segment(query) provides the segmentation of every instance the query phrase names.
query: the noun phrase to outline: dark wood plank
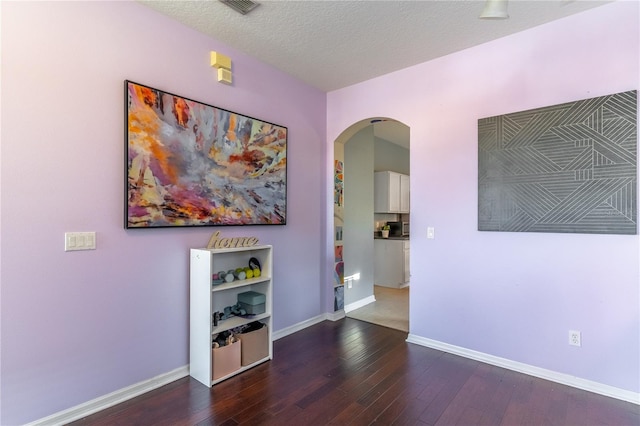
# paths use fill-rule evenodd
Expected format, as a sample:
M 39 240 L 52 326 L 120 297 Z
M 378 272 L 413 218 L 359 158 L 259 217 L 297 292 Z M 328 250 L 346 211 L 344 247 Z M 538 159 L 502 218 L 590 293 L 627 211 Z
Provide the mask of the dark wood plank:
M 99 426 L 126 425 L 208 426 L 273 425 L 515 425 L 595 425 L 640 426 L 640 407 L 635 405 L 427 348 L 407 343 L 406 333 L 347 318 L 336 322 L 326 321 L 274 342 L 274 359 L 217 385 L 210 389 L 191 378 L 182 379 L 73 423 L 77 425 Z

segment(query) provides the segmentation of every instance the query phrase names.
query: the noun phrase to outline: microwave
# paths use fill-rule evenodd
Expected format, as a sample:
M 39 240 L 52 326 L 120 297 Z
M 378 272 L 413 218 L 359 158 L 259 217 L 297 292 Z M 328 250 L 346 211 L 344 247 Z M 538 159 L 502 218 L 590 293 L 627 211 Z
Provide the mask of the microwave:
M 409 222 L 399 221 L 394 222 L 386 222 L 390 226 L 389 235 L 391 236 L 402 237 L 409 236 Z

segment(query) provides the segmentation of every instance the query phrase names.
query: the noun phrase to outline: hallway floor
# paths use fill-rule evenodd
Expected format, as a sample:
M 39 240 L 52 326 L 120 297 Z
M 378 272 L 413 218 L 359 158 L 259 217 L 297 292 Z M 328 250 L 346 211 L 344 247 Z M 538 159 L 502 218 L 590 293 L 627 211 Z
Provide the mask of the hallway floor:
M 356 310 L 349 312 L 346 316 L 352 318 L 406 332 L 409 332 L 409 286 L 398 289 L 380 286 L 375 285 L 374 288 L 374 294 L 376 301 Z

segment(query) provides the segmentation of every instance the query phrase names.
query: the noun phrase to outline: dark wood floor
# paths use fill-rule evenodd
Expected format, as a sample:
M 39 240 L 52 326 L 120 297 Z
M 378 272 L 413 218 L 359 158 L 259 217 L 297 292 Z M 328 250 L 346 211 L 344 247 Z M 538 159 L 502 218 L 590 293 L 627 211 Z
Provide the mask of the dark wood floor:
M 217 385 L 210 389 L 191 378 L 185 378 L 74 423 L 78 425 L 328 425 L 619 425 L 640 425 L 640 406 L 569 387 L 405 342 L 406 333 L 348 318 L 336 322 L 326 321 L 274 342 L 274 359 Z

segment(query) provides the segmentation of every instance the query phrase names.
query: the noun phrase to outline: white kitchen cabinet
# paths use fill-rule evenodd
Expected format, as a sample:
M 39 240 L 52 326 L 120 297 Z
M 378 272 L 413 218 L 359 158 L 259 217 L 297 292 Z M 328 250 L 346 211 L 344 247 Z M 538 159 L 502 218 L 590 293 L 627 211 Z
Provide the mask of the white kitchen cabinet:
M 409 176 L 390 171 L 374 172 L 374 212 L 379 213 L 409 213 L 410 209 L 409 200 L 410 200 L 409 181 Z
M 404 243 L 403 247 L 404 267 L 404 282 L 405 284 L 410 282 L 410 244 L 409 240 L 405 240 Z
M 208 387 L 272 358 L 272 247 L 267 245 L 240 248 L 218 249 L 190 249 L 190 375 Z M 221 377 L 214 378 L 215 362 L 212 346 L 213 339 L 220 333 L 252 322 L 259 321 L 266 325 L 267 337 L 264 344 L 269 347 L 261 347 L 259 353 L 267 355 L 248 365 L 241 365 L 238 359 L 238 367 Z M 242 316 L 235 316 L 219 321 L 214 325 L 213 316 L 215 312 L 223 312 L 225 307 L 238 304 L 238 293 L 253 291 L 265 295 L 264 313 L 246 317 Z M 247 266 L 252 256 L 260 262 L 261 269 L 260 276 L 216 285 L 212 285 L 212 278 L 214 274 Z M 243 340 L 241 350 L 247 346 Z
M 409 213 L 410 209 L 410 177 L 407 175 L 400 175 L 400 190 L 399 188 L 400 196 L 400 213 Z
M 375 263 L 374 270 L 374 284 L 387 287 L 398 288 L 403 286 L 410 281 L 409 266 L 409 250 L 410 244 L 409 240 L 379 239 L 374 239 L 374 246 Z

